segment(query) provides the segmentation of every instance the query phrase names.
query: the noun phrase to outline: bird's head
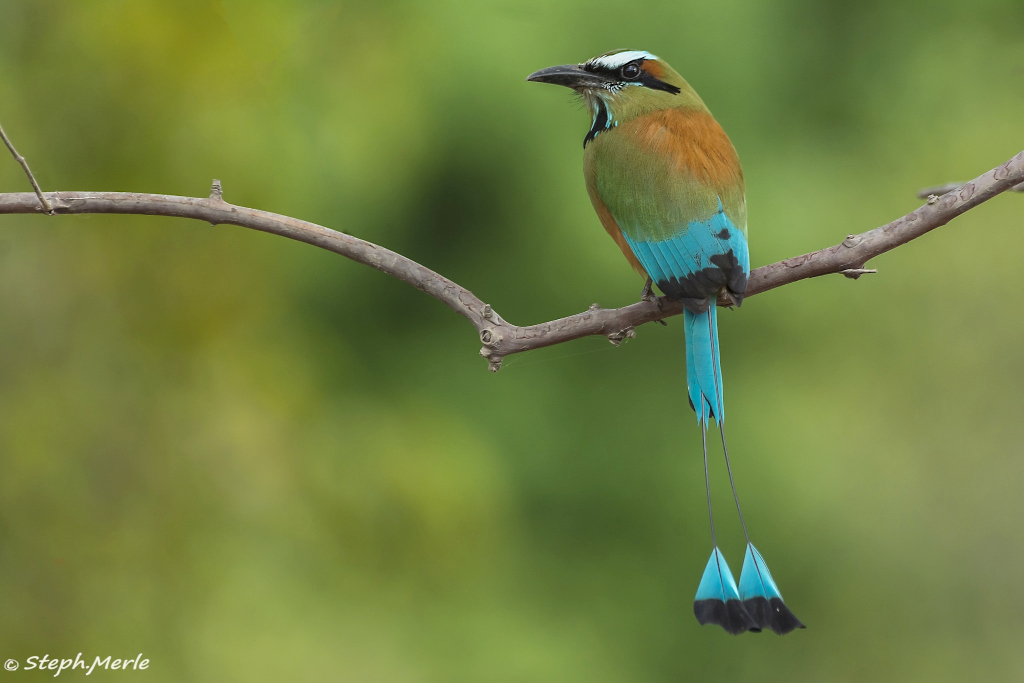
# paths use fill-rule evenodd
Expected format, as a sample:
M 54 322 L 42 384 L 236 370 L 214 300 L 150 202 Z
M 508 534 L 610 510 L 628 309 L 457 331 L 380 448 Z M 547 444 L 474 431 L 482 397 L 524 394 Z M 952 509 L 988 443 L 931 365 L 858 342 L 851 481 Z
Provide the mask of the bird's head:
M 705 108 L 703 102 L 681 76 L 665 62 L 649 52 L 637 50 L 617 50 L 593 58 L 583 63 L 557 66 L 542 69 L 527 77 L 527 81 L 550 83 L 571 88 L 581 95 L 593 113 L 595 125 L 585 144 L 603 129 L 610 128 L 644 114 L 665 109 L 681 107 Z M 608 118 L 599 128 L 597 124 L 603 116 Z

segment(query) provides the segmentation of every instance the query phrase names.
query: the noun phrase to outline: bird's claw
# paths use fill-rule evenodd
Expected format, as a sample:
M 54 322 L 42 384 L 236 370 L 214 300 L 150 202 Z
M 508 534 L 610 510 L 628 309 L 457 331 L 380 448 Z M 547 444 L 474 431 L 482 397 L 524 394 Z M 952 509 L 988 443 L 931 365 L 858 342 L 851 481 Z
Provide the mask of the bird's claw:
M 662 308 L 660 298 L 653 293 L 653 281 L 649 276 L 641 294 L 641 302 L 655 302 L 660 311 Z M 667 326 L 667 322 L 660 319 L 656 321 L 663 326 Z
M 653 293 L 653 282 L 652 278 L 648 277 L 641 294 L 641 301 L 646 302 L 654 301 L 657 302 L 657 297 Z

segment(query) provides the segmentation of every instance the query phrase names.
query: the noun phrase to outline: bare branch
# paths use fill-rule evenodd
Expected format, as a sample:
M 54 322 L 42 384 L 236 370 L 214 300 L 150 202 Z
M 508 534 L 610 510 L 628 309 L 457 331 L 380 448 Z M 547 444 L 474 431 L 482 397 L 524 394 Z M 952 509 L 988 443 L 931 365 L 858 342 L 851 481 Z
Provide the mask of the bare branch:
M 223 200 L 220 182 L 215 180 L 209 198 L 199 198 L 149 194 L 109 192 L 47 192 L 54 214 L 129 214 L 191 218 L 213 224 L 232 224 L 273 234 L 303 242 L 334 252 L 395 277 L 431 295 L 471 321 L 477 329 L 484 329 L 490 322 L 485 317 L 485 304 L 467 290 L 433 271 L 395 252 L 366 241 L 316 224 L 277 214 L 231 205 Z M 0 214 L 31 213 L 39 211 L 34 197 L 31 193 L 0 193 Z M 492 320 L 501 321 L 497 314 L 489 312 Z
M 921 236 L 999 194 L 1024 181 L 1024 151 L 1007 162 L 963 185 L 958 192 L 949 192 L 895 221 L 859 235 L 850 235 L 838 245 L 762 267 L 752 271 L 747 292 L 749 296 L 798 280 L 863 267 L 868 260 Z
M 8 137 L 3 129 L 2 125 L 0 125 L 0 137 L 15 159 L 22 167 L 28 178 L 45 213 L 52 216 L 52 207 L 44 196 L 25 158 L 19 154 Z
M 232 224 L 289 238 L 329 250 L 398 278 L 436 298 L 470 321 L 477 331 L 483 346 L 480 352 L 488 360 L 491 371 L 499 370 L 503 358 L 512 354 L 553 345 L 592 335 L 603 335 L 616 345 L 634 336 L 636 326 L 680 314 L 684 310 L 680 303 L 663 296 L 617 309 L 603 309 L 595 304 L 583 313 L 536 325 L 522 327 L 510 324 L 468 290 L 437 273 L 397 253 L 364 240 L 298 219 L 225 203 L 219 181 L 214 181 L 209 198 L 129 193 L 54 192 L 47 195 L 54 214 L 136 214 L 190 218 L 216 224 Z M 898 220 L 858 235 L 849 235 L 840 244 L 755 269 L 749 277 L 747 297 L 807 278 L 840 273 L 853 279 L 876 271 L 864 268 L 865 262 L 927 233 L 998 194 L 1024 182 L 1024 151 L 1010 160 L 952 192 L 947 192 Z M 38 213 L 37 197 L 27 193 L 0 194 L 0 214 Z M 722 296 L 717 305 L 729 306 L 732 302 Z

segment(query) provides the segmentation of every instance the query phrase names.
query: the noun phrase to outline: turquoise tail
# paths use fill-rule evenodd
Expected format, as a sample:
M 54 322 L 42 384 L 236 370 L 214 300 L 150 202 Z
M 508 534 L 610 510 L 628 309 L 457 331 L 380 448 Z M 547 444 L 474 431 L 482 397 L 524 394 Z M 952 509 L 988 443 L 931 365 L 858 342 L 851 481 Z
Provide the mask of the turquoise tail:
M 769 629 L 782 635 L 804 626 L 785 604 L 768 568 L 760 554 L 750 542 L 737 493 L 724 432 L 724 401 L 717 324 L 717 311 L 713 300 L 711 306 L 703 314 L 684 310 L 688 394 L 701 428 L 709 515 L 714 550 L 705 570 L 694 601 L 694 612 L 700 624 L 716 623 L 732 634 Z M 717 546 L 713 521 L 707 453 L 707 430 L 712 416 L 718 424 L 731 487 L 747 545 L 738 589 L 726 562 Z
M 748 541 L 740 578 L 739 591 L 742 603 L 759 628 L 769 628 L 780 636 L 799 628 L 805 628 L 804 624 L 792 613 L 784 603 L 781 595 L 761 555 L 752 544 Z
M 760 630 L 754 618 L 750 615 L 741 599 L 736 583 L 723 555 L 716 545 L 706 566 L 694 600 L 694 613 L 701 626 L 710 623 L 722 626 L 728 633 L 736 635 L 749 630 L 754 631 Z
M 697 414 L 698 422 L 706 428 L 712 415 L 720 426 L 724 420 L 724 402 L 717 325 L 717 308 L 712 300 L 712 305 L 704 313 L 693 313 L 687 309 L 684 310 L 684 323 L 686 342 L 686 360 L 688 393 L 691 406 Z

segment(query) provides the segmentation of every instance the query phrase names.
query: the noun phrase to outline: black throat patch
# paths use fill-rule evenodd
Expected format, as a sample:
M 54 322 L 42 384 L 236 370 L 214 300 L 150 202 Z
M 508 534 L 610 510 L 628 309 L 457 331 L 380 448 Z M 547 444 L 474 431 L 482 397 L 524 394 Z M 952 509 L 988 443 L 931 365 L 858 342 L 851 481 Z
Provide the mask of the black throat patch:
M 596 116 L 592 127 L 586 136 L 583 143 L 584 148 L 601 132 L 605 131 L 609 126 L 609 114 L 607 106 L 602 100 L 598 99 L 598 112 Z

